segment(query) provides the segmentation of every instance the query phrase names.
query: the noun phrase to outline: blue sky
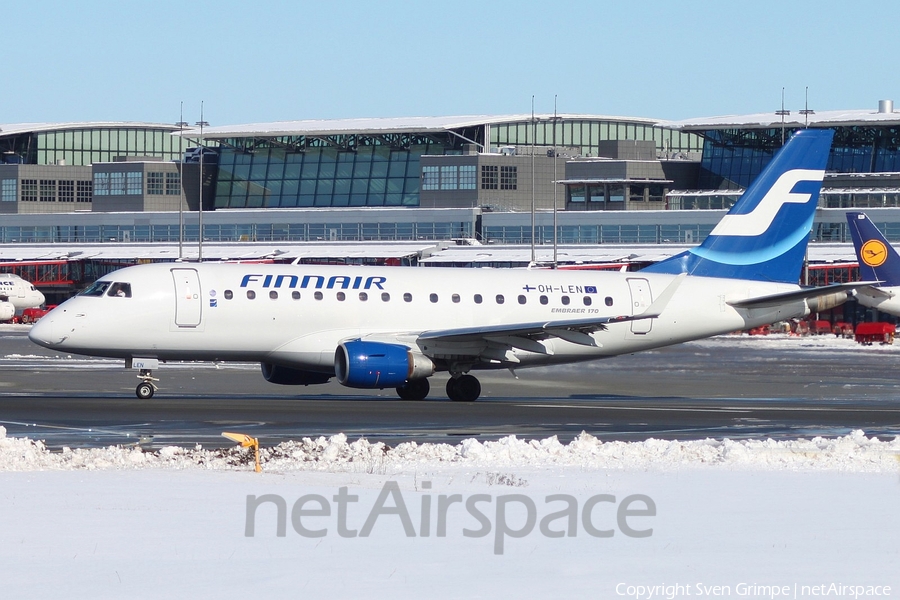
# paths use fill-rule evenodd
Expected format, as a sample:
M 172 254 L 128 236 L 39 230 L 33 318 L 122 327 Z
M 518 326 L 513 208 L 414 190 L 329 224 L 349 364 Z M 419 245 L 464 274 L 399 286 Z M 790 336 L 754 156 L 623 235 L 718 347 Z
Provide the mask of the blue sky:
M 875 109 L 880 98 L 899 101 L 897 5 L 883 1 L 643 1 L 612 2 L 594 1 L 456 0 L 452 2 L 356 1 L 126 1 L 89 0 L 81 2 L 33 0 L 4 3 L 1 8 L 3 58 L 0 62 L 0 123 L 118 120 L 176 122 L 182 100 L 186 122 L 198 121 L 201 99 L 208 123 L 220 125 L 300 119 L 528 113 L 534 95 L 537 112 L 552 112 L 554 95 L 562 112 L 677 119 L 778 110 L 784 87 L 787 109 L 801 110 L 808 85 L 810 109 Z

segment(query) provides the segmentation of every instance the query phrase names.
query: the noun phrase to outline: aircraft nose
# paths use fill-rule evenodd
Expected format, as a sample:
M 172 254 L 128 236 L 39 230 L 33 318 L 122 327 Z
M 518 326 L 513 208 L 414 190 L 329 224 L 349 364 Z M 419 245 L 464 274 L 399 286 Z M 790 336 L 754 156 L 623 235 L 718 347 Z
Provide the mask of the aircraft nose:
M 54 335 L 54 320 L 51 316 L 47 315 L 32 326 L 28 334 L 29 339 L 33 342 L 45 347 L 52 348 L 56 347 L 62 340 L 58 340 Z

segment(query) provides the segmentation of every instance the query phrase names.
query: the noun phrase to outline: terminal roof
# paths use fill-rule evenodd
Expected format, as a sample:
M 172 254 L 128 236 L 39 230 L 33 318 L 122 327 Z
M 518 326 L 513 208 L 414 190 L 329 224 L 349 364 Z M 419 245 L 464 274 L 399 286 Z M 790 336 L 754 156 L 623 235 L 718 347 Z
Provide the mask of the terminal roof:
M 862 125 L 900 125 L 900 112 L 879 112 L 875 110 L 846 110 L 814 111 L 805 116 L 798 109 L 784 116 L 783 124 L 787 127 L 803 127 L 807 124 L 814 127 L 828 127 Z M 782 116 L 773 111 L 769 113 L 760 113 L 745 115 L 732 115 L 697 118 L 670 122 L 670 126 L 688 131 L 699 131 L 715 129 L 752 129 L 781 127 L 782 123 Z
M 271 137 L 313 135 L 370 134 L 432 132 L 439 132 L 477 126 L 515 122 L 529 122 L 532 118 L 532 114 L 516 114 L 514 115 L 486 115 L 414 117 L 360 118 L 320 120 L 305 120 L 209 127 L 204 127 L 202 138 Z M 662 121 L 642 118 L 571 114 L 557 114 L 557 118 L 567 120 L 604 120 L 639 123 L 651 125 L 664 125 Z M 535 120 L 546 121 L 553 119 L 554 114 L 534 114 Z M 199 128 L 185 129 L 184 135 L 194 138 L 199 136 Z

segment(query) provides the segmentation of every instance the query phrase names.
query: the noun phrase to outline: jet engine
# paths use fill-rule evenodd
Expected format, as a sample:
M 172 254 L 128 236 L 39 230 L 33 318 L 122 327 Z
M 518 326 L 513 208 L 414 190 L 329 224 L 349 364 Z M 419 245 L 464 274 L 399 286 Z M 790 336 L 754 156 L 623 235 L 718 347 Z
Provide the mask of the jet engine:
M 0 321 L 7 321 L 12 319 L 15 315 L 16 310 L 14 305 L 10 302 L 6 301 L 0 301 Z
M 809 310 L 809 314 L 824 311 L 839 306 L 848 300 L 848 294 L 844 291 L 843 291 L 807 299 L 807 305 Z
M 322 384 L 327 383 L 332 376 L 331 374 L 300 370 L 272 364 L 268 363 L 261 363 L 262 376 L 270 383 L 284 385 L 305 385 Z
M 420 353 L 414 351 L 405 345 L 356 340 L 341 343 L 335 351 L 335 372 L 340 383 L 349 387 L 368 389 L 398 387 L 410 380 L 428 377 L 434 373 L 435 367 L 432 361 Z

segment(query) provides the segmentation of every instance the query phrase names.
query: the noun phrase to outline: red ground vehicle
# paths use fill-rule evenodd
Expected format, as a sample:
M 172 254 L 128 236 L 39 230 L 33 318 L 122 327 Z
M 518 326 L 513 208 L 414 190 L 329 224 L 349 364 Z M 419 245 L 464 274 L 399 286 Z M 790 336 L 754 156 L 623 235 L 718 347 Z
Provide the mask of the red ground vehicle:
M 844 322 L 836 322 L 833 326 L 832 331 L 836 337 L 850 338 L 854 337 L 854 331 L 852 325 L 848 323 Z
M 28 308 L 23 310 L 21 316 L 14 317 L 14 322 L 28 324 L 37 322 L 42 317 L 48 313 L 53 308 L 57 305 L 51 305 L 44 308 Z
M 895 325 L 883 322 L 872 322 L 870 323 L 858 323 L 855 334 L 855 340 L 859 343 L 866 345 L 872 345 L 873 343 L 888 344 L 893 344 L 896 329 Z
M 826 320 L 815 320 L 809 322 L 809 331 L 811 335 L 817 335 L 832 334 L 832 327 L 830 322 Z

